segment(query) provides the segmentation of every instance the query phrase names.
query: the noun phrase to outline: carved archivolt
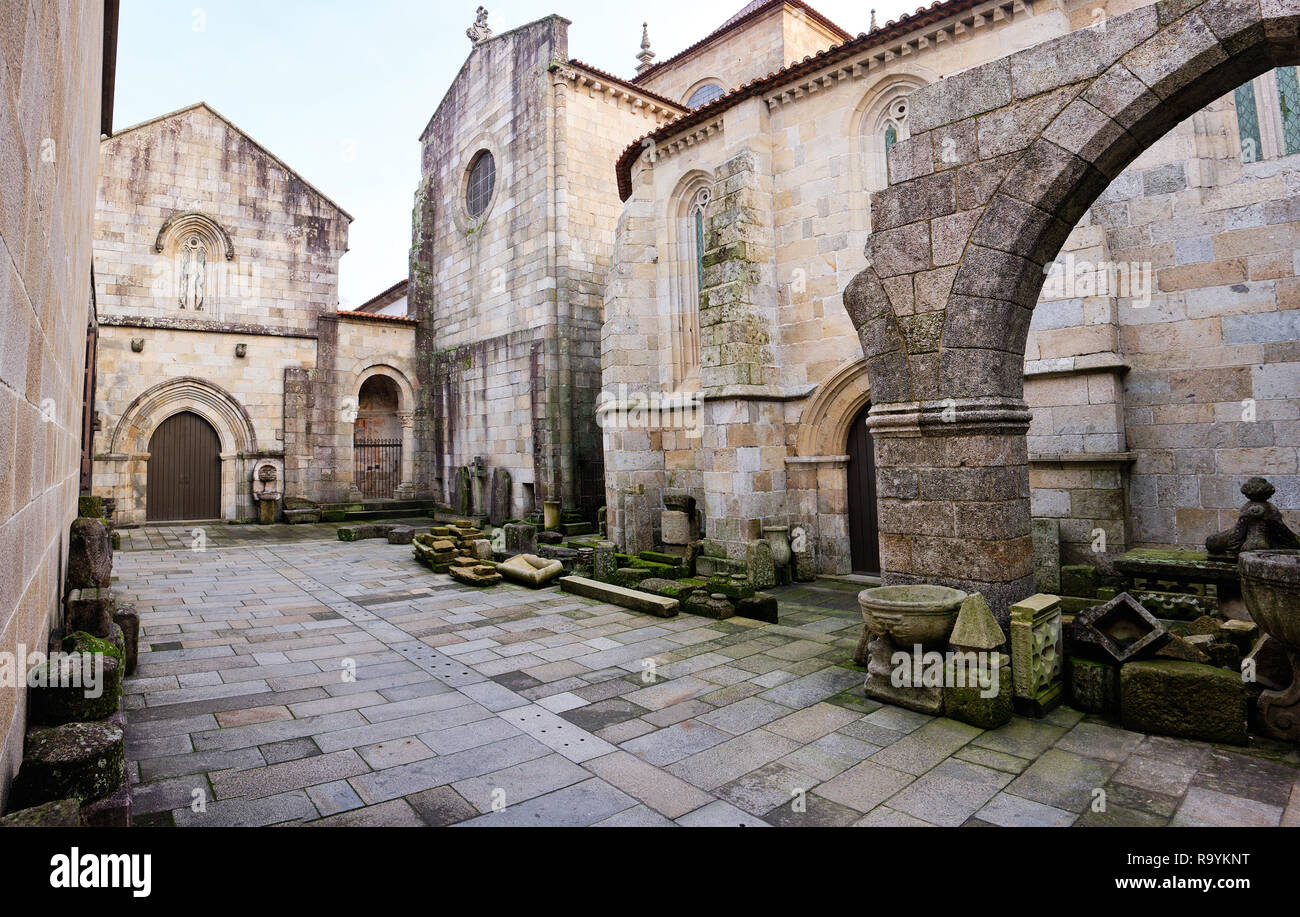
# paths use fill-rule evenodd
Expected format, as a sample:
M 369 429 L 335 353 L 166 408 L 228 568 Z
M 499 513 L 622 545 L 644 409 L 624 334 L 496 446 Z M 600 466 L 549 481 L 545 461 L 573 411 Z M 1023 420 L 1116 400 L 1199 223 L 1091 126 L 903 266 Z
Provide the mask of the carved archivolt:
M 203 242 L 207 251 L 212 254 L 220 253 L 226 261 L 233 260 L 235 256 L 233 243 L 228 233 L 212 218 L 198 211 L 190 211 L 177 214 L 168 219 L 161 227 L 154 243 L 155 251 L 161 253 L 170 249 L 177 249 L 191 238 L 197 238 Z
M 871 399 L 866 363 L 860 358 L 844 364 L 817 387 L 802 413 L 797 434 L 795 453 L 800 457 L 833 456 L 845 453 L 851 423 Z
M 148 452 L 150 438 L 154 430 L 167 417 L 184 410 L 193 411 L 209 422 L 218 433 L 223 454 L 255 452 L 257 448 L 255 432 L 250 418 L 244 408 L 229 393 L 210 382 L 194 377 L 182 377 L 163 382 L 150 388 L 136 398 L 123 414 L 112 435 L 110 452 L 116 454 L 142 454 Z

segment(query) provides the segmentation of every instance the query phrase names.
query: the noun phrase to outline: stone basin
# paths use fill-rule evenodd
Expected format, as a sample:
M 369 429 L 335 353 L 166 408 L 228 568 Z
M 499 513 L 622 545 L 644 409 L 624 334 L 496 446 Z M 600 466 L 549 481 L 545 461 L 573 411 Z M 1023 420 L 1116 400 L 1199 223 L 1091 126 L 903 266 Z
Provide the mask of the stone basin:
M 1293 653 L 1300 652 L 1300 550 L 1265 550 L 1241 553 L 1239 559 L 1242 587 L 1248 609 L 1258 626 Z
M 867 631 L 875 636 L 887 635 L 899 646 L 919 645 L 927 647 L 945 644 L 953 628 L 961 604 L 967 597 L 967 593 L 951 587 L 924 584 L 887 586 L 868 589 L 859 593 L 858 600 Z

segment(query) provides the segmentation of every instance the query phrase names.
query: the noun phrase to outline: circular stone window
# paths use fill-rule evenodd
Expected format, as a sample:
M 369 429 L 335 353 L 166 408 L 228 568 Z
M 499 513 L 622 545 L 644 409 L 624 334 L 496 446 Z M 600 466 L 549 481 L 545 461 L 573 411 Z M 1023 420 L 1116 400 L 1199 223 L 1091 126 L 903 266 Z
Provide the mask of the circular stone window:
M 465 200 L 467 211 L 471 218 L 477 219 L 485 212 L 492 198 L 496 177 L 495 161 L 492 153 L 482 149 L 474 158 L 469 169 Z

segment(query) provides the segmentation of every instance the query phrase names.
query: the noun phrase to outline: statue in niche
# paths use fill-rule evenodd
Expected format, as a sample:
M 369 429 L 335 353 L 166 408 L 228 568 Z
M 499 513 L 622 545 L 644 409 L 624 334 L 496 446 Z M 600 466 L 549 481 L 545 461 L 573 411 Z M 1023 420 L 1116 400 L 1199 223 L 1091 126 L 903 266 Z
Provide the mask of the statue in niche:
M 202 311 L 205 294 L 206 251 L 201 239 L 196 235 L 192 235 L 182 243 L 179 256 L 180 266 L 178 277 L 178 301 L 181 309 L 192 308 L 197 311 Z
M 474 24 L 467 30 L 466 34 L 474 44 L 478 44 L 486 40 L 492 36 L 492 31 L 487 24 L 488 10 L 482 6 L 478 6 Z

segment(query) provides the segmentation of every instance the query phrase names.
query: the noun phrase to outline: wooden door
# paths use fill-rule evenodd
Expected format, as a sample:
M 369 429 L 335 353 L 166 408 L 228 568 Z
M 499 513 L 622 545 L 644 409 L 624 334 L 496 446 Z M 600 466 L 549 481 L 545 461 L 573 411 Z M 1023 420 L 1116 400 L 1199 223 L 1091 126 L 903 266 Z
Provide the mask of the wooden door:
M 879 574 L 880 570 L 874 455 L 872 438 L 866 424 L 868 405 L 861 412 L 851 425 L 846 452 L 849 456 L 848 473 L 848 512 L 852 568 L 855 573 Z
M 147 473 L 146 517 L 148 521 L 210 520 L 220 518 L 221 478 L 220 443 L 217 433 L 207 421 L 192 412 L 180 412 L 164 420 L 151 436 Z

